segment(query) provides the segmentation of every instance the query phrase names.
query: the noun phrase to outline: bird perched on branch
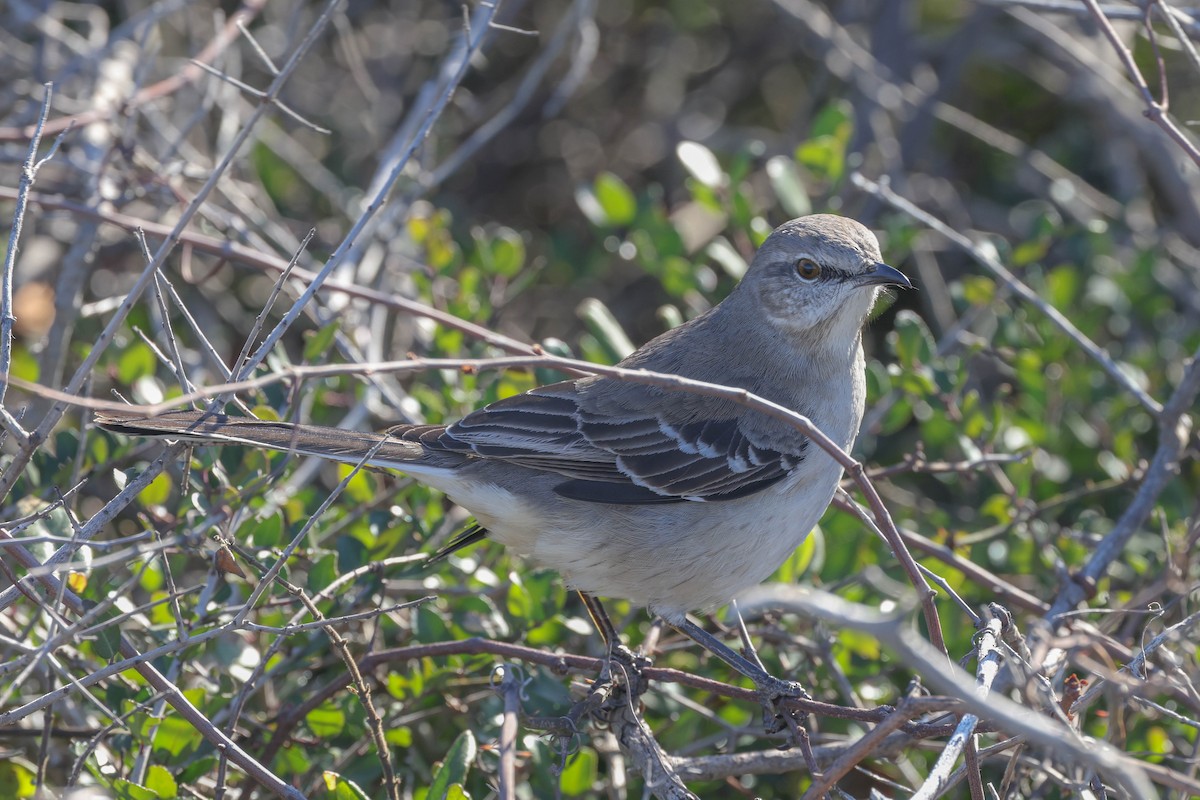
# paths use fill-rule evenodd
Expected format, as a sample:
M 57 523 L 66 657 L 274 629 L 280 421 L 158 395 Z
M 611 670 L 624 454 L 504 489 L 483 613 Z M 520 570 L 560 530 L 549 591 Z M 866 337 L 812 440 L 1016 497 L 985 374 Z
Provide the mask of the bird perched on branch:
M 231 417 L 208 412 L 177 412 L 149 418 L 99 416 L 102 428 L 124 434 L 267 448 L 398 470 L 440 490 L 474 515 L 480 526 L 452 544 L 456 548 L 486 536 L 557 572 L 582 595 L 622 598 L 643 605 L 753 679 L 759 688 L 775 695 L 790 688 L 686 619 L 686 611 L 716 608 L 773 573 L 803 541 L 829 505 L 842 474 L 841 465 L 793 424 L 723 397 L 593 375 L 546 386 L 485 406 L 452 425 L 404 425 L 379 434 Z M 864 413 L 865 379 L 861 330 L 882 286 L 912 287 L 905 275 L 883 263 L 876 237 L 860 223 L 834 215 L 810 215 L 782 224 L 762 244 L 742 281 L 724 301 L 692 320 L 657 337 L 622 361 L 620 366 L 738 388 L 803 415 L 844 451 L 852 447 Z

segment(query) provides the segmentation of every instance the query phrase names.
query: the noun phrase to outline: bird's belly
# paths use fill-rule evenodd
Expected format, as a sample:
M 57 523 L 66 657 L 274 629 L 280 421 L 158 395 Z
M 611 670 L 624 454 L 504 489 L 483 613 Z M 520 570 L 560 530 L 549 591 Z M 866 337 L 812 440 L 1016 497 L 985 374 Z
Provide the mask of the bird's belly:
M 477 487 L 470 497 L 452 498 L 473 513 L 494 539 L 537 564 L 558 571 L 570 588 L 606 597 L 626 599 L 670 620 L 680 620 L 687 611 L 715 608 L 726 603 L 738 593 L 764 580 L 783 563 L 817 523 L 832 497 L 840 472 L 835 466 L 798 484 L 792 481 L 745 498 L 723 502 L 692 502 L 636 506 L 607 505 L 560 499 L 549 513 L 545 503 L 526 503 L 519 492 L 495 486 Z

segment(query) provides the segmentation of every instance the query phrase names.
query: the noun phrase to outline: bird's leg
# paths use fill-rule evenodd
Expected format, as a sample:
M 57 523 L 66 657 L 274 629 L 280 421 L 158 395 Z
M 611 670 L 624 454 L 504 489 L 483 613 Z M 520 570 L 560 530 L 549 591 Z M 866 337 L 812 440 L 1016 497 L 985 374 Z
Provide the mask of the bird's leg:
M 605 664 L 600 676 L 600 680 L 608 680 L 614 663 L 622 670 L 626 683 L 633 697 L 639 695 L 642 689 L 640 677 L 642 668 L 649 665 L 649 660 L 642 656 L 637 655 L 621 643 L 619 635 L 599 600 L 583 591 L 578 593 L 596 628 L 606 645 L 606 653 Z
M 766 673 L 766 669 L 758 655 L 747 627 L 738 607 L 736 600 L 730 600 L 730 608 L 736 619 L 739 636 L 742 642 L 742 653 L 760 669 Z
M 694 623 L 685 618 L 678 622 L 667 620 L 668 624 L 703 647 L 753 682 L 763 707 L 765 727 L 768 733 L 775 733 L 785 728 L 789 729 L 793 740 L 802 735 L 791 713 L 779 707 L 779 701 L 789 698 L 809 698 L 810 696 L 801 684 L 771 676 L 762 665 L 754 651 L 750 649 L 751 659 L 735 651 Z

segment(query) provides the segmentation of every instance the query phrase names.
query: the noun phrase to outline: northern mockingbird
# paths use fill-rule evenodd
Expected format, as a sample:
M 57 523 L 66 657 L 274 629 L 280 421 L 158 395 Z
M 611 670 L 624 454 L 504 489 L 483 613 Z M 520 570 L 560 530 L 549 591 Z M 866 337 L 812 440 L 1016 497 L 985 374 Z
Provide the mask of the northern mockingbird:
M 595 376 L 548 385 L 489 405 L 450 425 L 406 425 L 378 434 L 230 417 L 204 412 L 177 412 L 151 418 L 98 417 L 101 427 L 119 433 L 270 448 L 357 464 L 375 447 L 366 465 L 399 470 L 439 490 L 473 514 L 480 527 L 452 544 L 460 547 L 485 536 L 512 548 L 530 561 L 557 570 L 570 587 L 584 594 L 622 598 L 645 606 L 753 679 L 760 689 L 777 695 L 789 688 L 684 618 L 687 611 L 715 608 L 768 577 L 801 544 L 829 504 L 843 472 L 834 459 L 791 426 L 728 400 Z M 856 221 L 833 215 L 810 215 L 783 224 L 766 239 L 738 287 L 719 305 L 642 346 L 619 365 L 741 388 L 803 414 L 845 451 L 852 447 L 864 413 L 865 383 L 861 330 L 881 286 L 912 287 L 905 275 L 883 263 L 876 236 Z

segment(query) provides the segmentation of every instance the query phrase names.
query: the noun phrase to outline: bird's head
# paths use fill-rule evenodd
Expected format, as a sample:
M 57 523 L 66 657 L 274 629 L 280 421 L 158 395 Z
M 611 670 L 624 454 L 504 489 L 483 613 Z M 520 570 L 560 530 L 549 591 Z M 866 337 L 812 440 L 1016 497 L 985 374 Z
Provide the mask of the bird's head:
M 810 339 L 815 336 L 834 346 L 855 342 L 881 286 L 912 288 L 911 282 L 899 271 L 883 263 L 877 239 L 868 228 L 850 219 L 836 215 L 820 214 L 797 218 L 778 227 L 761 246 L 737 292 L 759 303 L 768 323 L 785 334 Z

